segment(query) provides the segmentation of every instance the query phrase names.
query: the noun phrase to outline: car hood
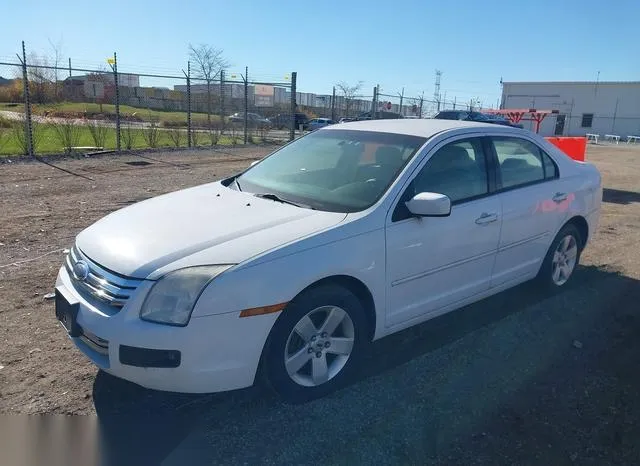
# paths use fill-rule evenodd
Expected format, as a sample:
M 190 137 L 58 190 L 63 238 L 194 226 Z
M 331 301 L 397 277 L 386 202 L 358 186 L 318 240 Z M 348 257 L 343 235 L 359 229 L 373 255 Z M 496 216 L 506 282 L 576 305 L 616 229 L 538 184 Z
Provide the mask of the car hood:
M 186 257 L 193 256 L 193 261 L 187 260 L 188 265 L 223 264 L 237 264 L 257 255 L 338 224 L 345 218 L 347 214 L 315 211 L 256 197 L 251 194 L 232 190 L 216 182 L 155 197 L 111 213 L 80 233 L 76 241 L 77 247 L 89 258 L 105 268 L 122 275 L 138 278 L 146 278 L 155 271 L 178 261 L 184 267 Z

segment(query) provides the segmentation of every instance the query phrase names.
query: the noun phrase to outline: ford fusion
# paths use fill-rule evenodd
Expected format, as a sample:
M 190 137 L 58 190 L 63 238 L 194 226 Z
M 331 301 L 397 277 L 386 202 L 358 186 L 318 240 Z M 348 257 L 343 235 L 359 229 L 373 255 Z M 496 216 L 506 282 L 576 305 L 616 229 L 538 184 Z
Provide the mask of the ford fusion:
M 348 381 L 372 341 L 532 279 L 549 293 L 563 289 L 572 278 L 581 254 L 597 227 L 602 197 L 601 176 L 592 164 L 574 161 L 535 133 L 491 124 L 443 120 L 400 120 L 354 122 L 323 128 L 286 145 L 233 177 L 148 199 L 112 213 L 80 232 L 61 267 L 56 284 L 56 316 L 79 350 L 99 368 L 115 376 L 157 390 L 198 393 L 239 389 L 263 380 L 287 401 L 303 401 L 323 396 Z

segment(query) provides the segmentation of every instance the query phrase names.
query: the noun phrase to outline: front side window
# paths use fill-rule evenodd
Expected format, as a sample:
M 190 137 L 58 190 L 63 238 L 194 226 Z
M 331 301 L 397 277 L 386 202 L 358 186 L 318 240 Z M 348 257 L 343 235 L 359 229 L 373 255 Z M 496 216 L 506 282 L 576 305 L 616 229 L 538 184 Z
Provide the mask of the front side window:
M 509 188 L 534 183 L 545 179 L 545 170 L 542 159 L 542 153 L 536 145 L 524 139 L 504 137 L 494 137 L 492 139 L 498 161 L 503 188 Z
M 488 180 L 485 157 L 480 138 L 472 138 L 451 143 L 440 148 L 429 160 L 414 180 L 411 187 L 412 195 L 422 192 L 433 192 L 447 195 L 453 203 L 458 203 L 488 194 Z
M 305 136 L 285 146 L 246 171 L 236 179 L 242 191 L 258 194 L 275 194 L 280 198 L 321 210 L 340 212 L 354 212 L 366 209 L 379 200 L 419 148 L 426 142 L 426 138 L 406 135 L 353 130 L 325 129 Z

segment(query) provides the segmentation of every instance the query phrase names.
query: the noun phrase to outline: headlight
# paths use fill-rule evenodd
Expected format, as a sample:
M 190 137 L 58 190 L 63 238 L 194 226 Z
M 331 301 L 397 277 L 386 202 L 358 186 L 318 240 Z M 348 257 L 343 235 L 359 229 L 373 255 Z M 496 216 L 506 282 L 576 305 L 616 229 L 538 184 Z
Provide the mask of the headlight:
M 202 266 L 185 268 L 166 274 L 153 285 L 142 306 L 140 313 L 140 318 L 147 321 L 179 326 L 185 326 L 188 322 L 197 300 L 208 283 L 226 270 L 232 265 L 217 265 L 215 266 Z

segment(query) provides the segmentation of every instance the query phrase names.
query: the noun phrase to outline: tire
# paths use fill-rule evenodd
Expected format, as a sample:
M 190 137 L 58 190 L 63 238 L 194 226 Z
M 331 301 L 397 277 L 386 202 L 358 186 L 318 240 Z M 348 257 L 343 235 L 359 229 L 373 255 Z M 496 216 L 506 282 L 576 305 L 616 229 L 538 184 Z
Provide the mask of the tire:
M 284 400 L 291 403 L 302 403 L 325 396 L 343 386 L 352 376 L 368 342 L 367 321 L 364 309 L 358 298 L 350 291 L 344 287 L 328 284 L 315 287 L 303 292 L 287 305 L 276 322 L 268 338 L 263 355 L 263 369 L 269 386 Z M 329 333 L 334 324 L 338 325 Z M 328 332 L 322 332 L 323 326 Z
M 556 236 L 551 244 L 538 274 L 537 280 L 540 287 L 549 292 L 554 293 L 566 288 L 573 278 L 578 265 L 583 246 L 583 240 L 577 228 L 572 224 L 566 224 Z M 561 255 L 556 257 L 558 251 Z M 566 267 L 560 267 L 563 263 Z M 562 252 L 565 248 L 567 252 Z

